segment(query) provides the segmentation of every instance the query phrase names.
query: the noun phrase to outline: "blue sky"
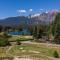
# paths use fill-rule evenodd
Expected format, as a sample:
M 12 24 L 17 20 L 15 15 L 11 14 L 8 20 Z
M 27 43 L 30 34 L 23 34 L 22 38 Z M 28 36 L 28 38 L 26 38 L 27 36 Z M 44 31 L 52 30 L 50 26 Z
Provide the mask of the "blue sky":
M 28 15 L 30 13 L 42 12 L 43 11 L 55 9 L 60 9 L 60 0 L 0 0 L 0 19 L 3 18 L 15 16 L 24 15 Z

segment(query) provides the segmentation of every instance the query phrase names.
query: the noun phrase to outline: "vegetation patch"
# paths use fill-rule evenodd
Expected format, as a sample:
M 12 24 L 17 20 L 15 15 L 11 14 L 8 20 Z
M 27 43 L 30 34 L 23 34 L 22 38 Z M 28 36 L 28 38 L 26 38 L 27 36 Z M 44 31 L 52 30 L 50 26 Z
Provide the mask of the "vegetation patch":
M 47 47 L 43 45 L 31 44 L 26 44 L 28 45 L 15 46 L 8 52 L 11 54 L 20 56 L 21 55 L 33 55 L 37 54 L 37 56 L 40 55 L 50 56 L 53 57 L 53 52 L 56 50 L 53 48 Z M 60 52 L 59 51 L 59 53 L 60 53 Z
M 13 37 L 9 38 L 9 41 L 16 41 L 17 40 L 22 41 L 26 41 L 33 40 L 33 37 L 32 36 L 28 37 L 30 36 L 11 36 Z

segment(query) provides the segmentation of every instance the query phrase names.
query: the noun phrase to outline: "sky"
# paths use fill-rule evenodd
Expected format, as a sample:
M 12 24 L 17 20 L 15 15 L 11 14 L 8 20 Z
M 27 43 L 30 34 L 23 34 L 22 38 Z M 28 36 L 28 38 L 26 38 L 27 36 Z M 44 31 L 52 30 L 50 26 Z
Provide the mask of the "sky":
M 57 10 L 58 9 L 59 11 L 60 7 L 60 0 L 0 0 L 0 19 L 6 18 L 9 17 L 17 16 L 24 15 L 26 16 L 30 14 L 31 13 L 37 13 L 50 10 L 56 9 Z

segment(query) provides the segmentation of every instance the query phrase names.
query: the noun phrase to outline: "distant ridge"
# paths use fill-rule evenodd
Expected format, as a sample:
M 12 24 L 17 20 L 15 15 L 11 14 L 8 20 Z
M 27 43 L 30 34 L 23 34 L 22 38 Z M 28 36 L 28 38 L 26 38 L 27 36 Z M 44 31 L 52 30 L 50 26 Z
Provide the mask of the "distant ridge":
M 31 15 L 31 18 L 27 18 L 30 16 L 27 17 L 23 16 L 11 17 L 10 17 L 3 19 L 0 20 L 0 25 L 5 26 L 17 26 L 21 24 L 25 25 L 23 24 L 27 25 L 26 26 L 30 24 L 36 24 L 38 21 L 39 25 L 41 23 L 48 24 L 48 23 L 53 21 L 55 17 L 56 14 L 59 13 L 60 13 L 60 11 L 58 10 L 54 11 L 49 11 L 46 13 L 47 12 L 40 13 L 34 14 L 36 15 Z

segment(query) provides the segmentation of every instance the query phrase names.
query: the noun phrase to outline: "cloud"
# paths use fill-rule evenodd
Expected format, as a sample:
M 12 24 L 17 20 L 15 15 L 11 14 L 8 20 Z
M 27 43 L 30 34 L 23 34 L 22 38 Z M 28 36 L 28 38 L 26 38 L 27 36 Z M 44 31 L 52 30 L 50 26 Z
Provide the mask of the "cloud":
M 32 10 L 34 9 L 29 9 L 30 12 L 34 11 Z
M 44 11 L 47 13 L 48 13 L 48 10 Z
M 17 10 L 17 12 L 22 13 L 26 13 L 26 10 Z
M 44 9 L 39 9 L 42 11 Z

